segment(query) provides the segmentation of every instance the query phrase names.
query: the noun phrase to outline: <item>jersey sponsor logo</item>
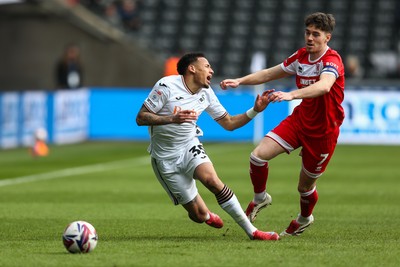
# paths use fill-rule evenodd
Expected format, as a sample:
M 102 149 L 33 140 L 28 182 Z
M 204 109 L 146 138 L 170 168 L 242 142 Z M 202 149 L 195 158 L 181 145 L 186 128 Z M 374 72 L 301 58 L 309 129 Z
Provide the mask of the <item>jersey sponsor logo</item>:
M 326 61 L 325 66 L 331 66 L 335 68 L 336 69 L 338 69 L 338 65 L 332 62 L 327 62 Z
M 183 109 L 179 106 L 175 106 L 173 112 L 173 114 L 177 114 L 178 112 L 182 110 Z
M 317 80 L 318 79 L 305 79 L 301 78 L 300 80 L 300 84 L 304 86 L 304 87 L 315 83 Z
M 152 100 L 148 98 L 146 101 L 152 108 L 156 108 L 156 104 L 154 104 Z

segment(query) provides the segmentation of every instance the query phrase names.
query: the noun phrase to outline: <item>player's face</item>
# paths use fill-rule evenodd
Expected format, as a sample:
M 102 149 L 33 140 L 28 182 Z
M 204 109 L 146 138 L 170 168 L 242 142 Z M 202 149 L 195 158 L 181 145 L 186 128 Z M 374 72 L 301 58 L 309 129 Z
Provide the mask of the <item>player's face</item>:
M 209 88 L 211 84 L 211 79 L 214 72 L 210 64 L 206 58 L 202 57 L 200 57 L 194 64 L 196 70 L 195 73 L 195 82 L 200 86 L 204 88 Z
M 327 44 L 331 37 L 331 34 L 323 31 L 319 29 L 312 25 L 311 25 L 306 28 L 305 33 L 305 40 L 307 53 L 308 51 L 314 59 L 320 57 L 325 50 L 327 46 Z

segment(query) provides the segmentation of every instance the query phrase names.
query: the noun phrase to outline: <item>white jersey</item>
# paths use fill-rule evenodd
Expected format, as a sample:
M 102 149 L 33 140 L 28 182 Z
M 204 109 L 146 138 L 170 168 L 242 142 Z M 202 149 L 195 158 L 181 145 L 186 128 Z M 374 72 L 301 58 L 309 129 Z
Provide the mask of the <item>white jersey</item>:
M 179 75 L 172 75 L 160 79 L 154 86 L 144 103 L 145 107 L 152 112 L 162 116 L 167 116 L 175 113 L 180 110 L 193 110 L 199 116 L 205 110 L 213 119 L 217 121 L 225 117 L 228 113 L 219 101 L 212 88 L 203 88 L 194 94 L 188 88 L 184 81 L 183 76 Z M 149 127 L 151 139 L 150 150 L 152 157 L 159 159 L 170 159 L 181 155 L 189 142 L 197 136 L 201 135 L 201 131 L 197 126 L 196 121 L 188 123 L 183 123 L 179 124 L 175 123 L 163 125 L 155 125 Z

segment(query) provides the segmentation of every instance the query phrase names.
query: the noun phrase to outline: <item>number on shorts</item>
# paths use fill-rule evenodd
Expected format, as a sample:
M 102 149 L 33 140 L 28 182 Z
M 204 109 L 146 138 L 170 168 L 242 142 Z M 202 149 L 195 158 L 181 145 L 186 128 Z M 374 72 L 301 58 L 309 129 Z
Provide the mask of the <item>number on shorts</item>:
M 327 154 L 321 154 L 319 155 L 323 158 L 322 159 L 317 165 L 322 165 L 328 157 L 329 155 L 329 153 L 325 153 Z
M 200 143 L 199 145 L 195 146 L 193 146 L 193 147 L 189 149 L 189 153 L 190 151 L 193 155 L 195 157 L 199 155 L 201 155 L 200 157 L 203 159 L 207 157 L 207 156 L 203 147 Z

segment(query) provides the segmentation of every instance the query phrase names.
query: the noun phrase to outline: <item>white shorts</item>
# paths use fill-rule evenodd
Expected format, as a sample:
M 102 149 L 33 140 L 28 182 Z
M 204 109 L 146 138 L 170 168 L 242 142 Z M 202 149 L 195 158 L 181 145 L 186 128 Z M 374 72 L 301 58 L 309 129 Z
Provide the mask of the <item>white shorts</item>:
M 195 181 L 193 177 L 194 173 L 196 167 L 203 163 L 211 162 L 202 145 L 197 138 L 196 138 L 187 146 L 182 155 L 176 158 L 166 160 L 162 160 L 153 158 L 151 160 L 154 172 L 157 178 L 175 205 L 182 204 L 186 204 L 193 200 L 197 196 L 198 192 Z

